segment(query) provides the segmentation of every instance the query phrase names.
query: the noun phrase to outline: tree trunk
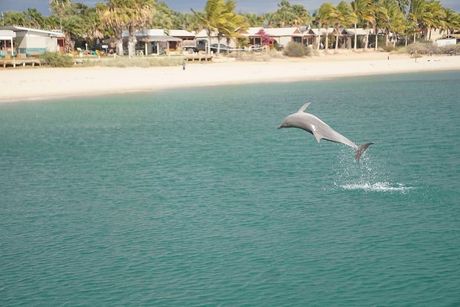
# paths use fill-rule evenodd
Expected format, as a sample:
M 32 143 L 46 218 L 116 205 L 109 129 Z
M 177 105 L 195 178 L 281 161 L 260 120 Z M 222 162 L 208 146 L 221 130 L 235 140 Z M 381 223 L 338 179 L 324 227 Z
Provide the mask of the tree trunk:
M 75 42 L 74 41 L 73 42 L 69 33 L 65 32 L 64 35 L 65 35 L 64 40 L 64 46 L 65 52 L 72 52 L 74 49 Z
M 328 37 L 327 28 L 326 30 L 325 45 L 325 50 L 328 50 Z
M 431 38 L 432 30 L 433 29 L 429 28 L 429 36 L 428 40 L 431 41 Z
M 405 47 L 407 47 L 408 43 L 408 37 L 406 34 L 405 39 Z
M 137 41 L 135 34 L 135 32 L 131 27 L 129 30 L 128 53 L 128 55 L 130 58 L 134 56 L 135 54 L 135 48 Z
M 388 47 L 389 41 L 389 35 L 388 30 L 385 34 L 385 46 Z
M 375 33 L 375 43 L 374 50 L 377 51 L 378 47 L 378 30 L 376 26 L 374 31 Z
M 339 29 L 336 28 L 336 37 L 335 48 L 335 52 L 337 52 L 339 39 Z
M 208 55 L 211 54 L 211 34 L 209 30 L 208 32 L 208 39 L 207 46 L 206 50 L 207 48 L 207 53 Z
M 416 41 L 416 33 L 414 33 L 413 38 L 413 43 L 417 42 Z
M 123 56 L 124 55 L 123 46 L 123 40 L 124 39 L 121 38 L 117 39 L 116 44 L 116 52 L 119 56 Z
M 366 52 L 368 48 L 369 35 L 369 32 L 366 32 L 365 41 L 365 46 L 364 48 Z
M 220 47 L 221 37 L 222 36 L 218 35 L 218 41 L 217 50 L 217 54 L 220 55 Z
M 355 31 L 354 36 L 354 49 L 356 52 L 357 48 L 357 25 L 355 22 L 354 27 Z

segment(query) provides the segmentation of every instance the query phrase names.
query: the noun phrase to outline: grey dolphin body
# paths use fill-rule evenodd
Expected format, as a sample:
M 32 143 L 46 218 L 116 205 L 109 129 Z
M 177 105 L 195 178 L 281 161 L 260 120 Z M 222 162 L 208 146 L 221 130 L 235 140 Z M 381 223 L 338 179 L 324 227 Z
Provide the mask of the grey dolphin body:
M 333 129 L 319 118 L 312 114 L 304 112 L 311 103 L 305 103 L 297 112 L 290 115 L 285 118 L 282 123 L 278 128 L 299 128 L 304 130 L 310 133 L 314 136 L 318 143 L 323 139 L 333 142 L 337 143 L 341 143 L 350 147 L 354 149 L 356 153 L 354 158 L 359 161 L 360 157 L 369 146 L 374 143 L 367 143 L 359 146 L 350 140 Z

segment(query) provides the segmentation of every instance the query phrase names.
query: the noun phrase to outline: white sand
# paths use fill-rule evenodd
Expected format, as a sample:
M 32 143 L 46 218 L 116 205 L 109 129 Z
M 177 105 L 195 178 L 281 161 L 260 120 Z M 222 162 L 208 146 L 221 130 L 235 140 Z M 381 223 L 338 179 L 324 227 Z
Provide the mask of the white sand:
M 4 69 L 0 68 L 0 102 L 26 101 L 75 96 L 86 96 L 156 90 L 174 88 L 248 83 L 279 82 L 319 79 L 335 77 L 398 73 L 426 71 L 453 70 L 460 70 L 460 56 L 436 56 L 420 58 L 416 61 L 406 55 L 390 55 L 390 60 L 387 59 L 388 53 L 351 53 L 346 54 L 326 55 L 303 59 L 275 59 L 268 62 L 227 62 L 207 64 L 188 64 L 185 71 L 180 67 L 124 68 L 113 68 L 97 67 Z

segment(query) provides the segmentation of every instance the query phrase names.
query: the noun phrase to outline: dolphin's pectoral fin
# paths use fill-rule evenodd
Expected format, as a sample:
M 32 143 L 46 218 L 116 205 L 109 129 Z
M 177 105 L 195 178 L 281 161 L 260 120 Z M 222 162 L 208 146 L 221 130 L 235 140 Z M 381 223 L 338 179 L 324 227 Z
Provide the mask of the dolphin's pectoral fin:
M 298 111 L 299 112 L 304 112 L 311 103 L 310 102 L 306 102 Z
M 321 135 L 317 132 L 313 131 L 313 134 L 317 142 L 319 143 L 322 138 L 323 138 L 322 135 Z
M 320 141 L 323 137 L 323 135 L 321 135 L 318 131 L 316 126 L 315 125 L 311 125 L 311 132 L 314 136 L 317 142 L 319 143 Z

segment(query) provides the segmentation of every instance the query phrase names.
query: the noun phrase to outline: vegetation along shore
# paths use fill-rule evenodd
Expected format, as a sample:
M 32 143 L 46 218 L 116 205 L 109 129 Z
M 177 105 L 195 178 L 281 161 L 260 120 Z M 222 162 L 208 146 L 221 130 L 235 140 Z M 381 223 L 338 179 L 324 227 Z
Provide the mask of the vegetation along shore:
M 436 0 L 355 0 L 351 2 L 342 1 L 336 5 L 324 3 L 315 9 L 281 0 L 276 11 L 260 14 L 237 12 L 237 2 L 230 0 L 208 0 L 202 11 L 176 12 L 163 2 L 151 0 L 107 0 L 90 6 L 70 0 L 51 0 L 49 4 L 51 15 L 45 16 L 34 7 L 23 11 L 3 12 L 0 21 L 0 73 L 5 90 L 0 93 L 0 100 L 8 101 L 83 94 L 96 94 L 215 84 L 300 80 L 325 77 L 435 70 L 459 69 L 460 39 L 460 13 L 446 7 Z M 125 68 L 124 76 L 130 75 L 130 81 L 111 69 L 119 67 Z M 76 67 L 65 71 L 44 69 L 50 67 Z M 150 67 L 154 70 L 138 70 Z

